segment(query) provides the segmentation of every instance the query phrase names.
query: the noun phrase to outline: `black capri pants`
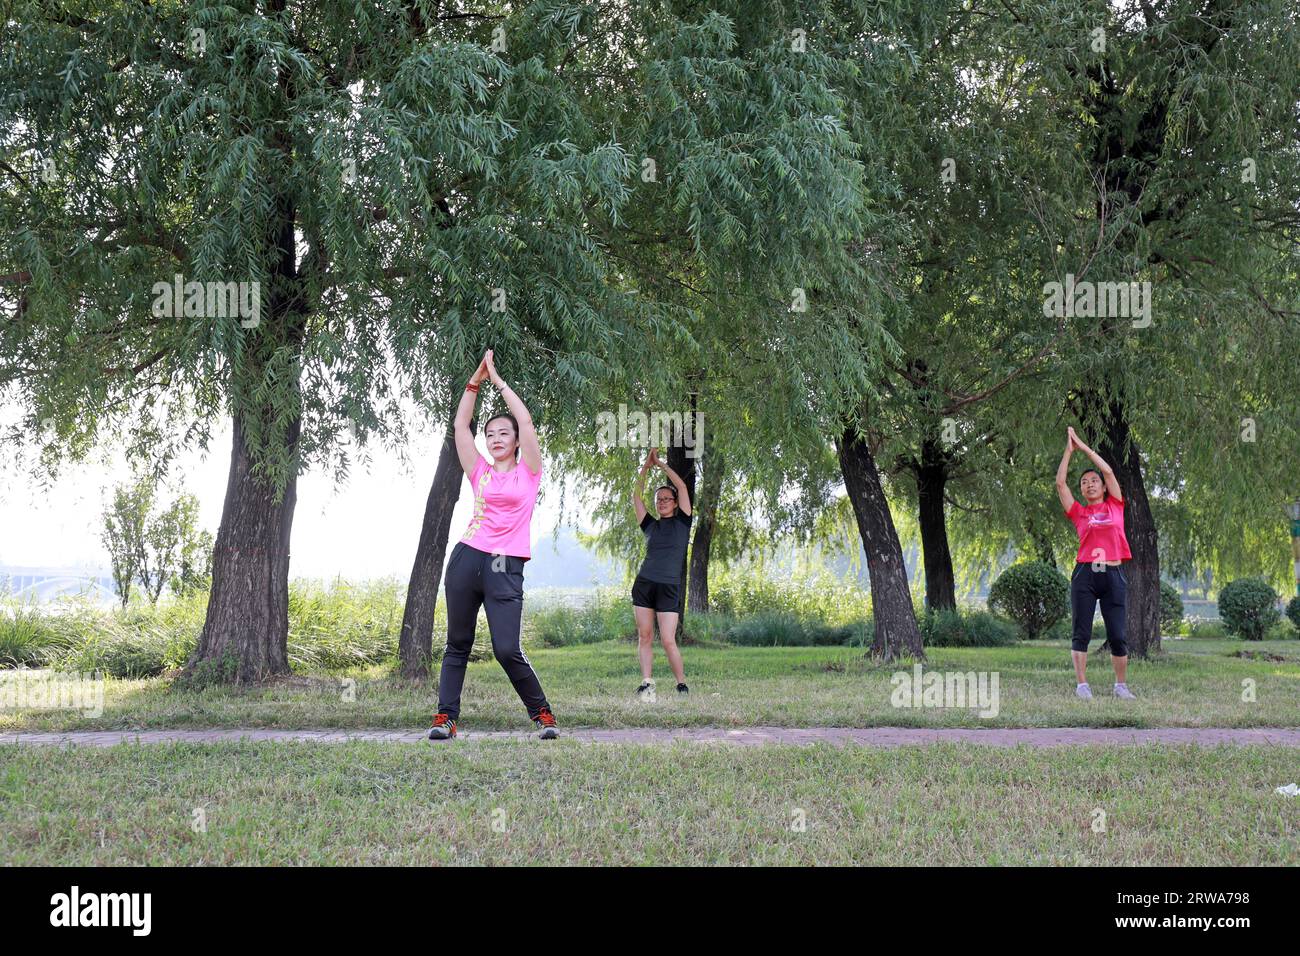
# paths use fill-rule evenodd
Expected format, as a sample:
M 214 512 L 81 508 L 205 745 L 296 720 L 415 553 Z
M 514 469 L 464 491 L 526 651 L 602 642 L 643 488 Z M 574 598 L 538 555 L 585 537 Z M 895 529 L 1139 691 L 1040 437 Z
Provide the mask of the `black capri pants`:
M 1095 610 L 1099 602 L 1111 655 L 1125 658 L 1128 654 L 1126 639 L 1126 603 L 1127 581 L 1121 566 L 1099 565 L 1103 570 L 1094 570 L 1092 563 L 1077 563 L 1071 579 L 1072 629 L 1071 650 L 1086 653 L 1092 636 L 1092 624 Z
M 438 709 L 454 720 L 459 716 L 461 694 L 469 655 L 473 646 L 479 609 L 485 608 L 495 658 L 506 672 L 532 719 L 548 704 L 537 676 L 521 647 L 520 634 L 523 598 L 523 558 L 490 554 L 460 542 L 454 548 L 446 569 L 447 644 L 440 671 Z

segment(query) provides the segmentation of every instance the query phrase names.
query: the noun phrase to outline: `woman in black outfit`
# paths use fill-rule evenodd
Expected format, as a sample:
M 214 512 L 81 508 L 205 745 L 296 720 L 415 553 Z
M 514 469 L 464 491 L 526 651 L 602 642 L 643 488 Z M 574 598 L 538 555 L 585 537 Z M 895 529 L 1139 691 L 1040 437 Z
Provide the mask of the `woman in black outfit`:
M 644 698 L 654 699 L 653 660 L 653 634 L 656 617 L 661 642 L 676 680 L 678 694 L 688 694 L 681 655 L 676 643 L 676 631 L 683 603 L 681 572 L 689 540 L 692 511 L 688 490 L 680 476 L 657 456 L 657 449 L 652 448 L 639 474 L 633 497 L 637 520 L 647 539 L 646 556 L 633 585 L 632 596 L 639 641 L 639 653 L 643 682 L 636 693 Z M 641 497 L 647 473 L 652 466 L 661 467 L 671 483 L 655 488 L 655 518 L 650 516 Z

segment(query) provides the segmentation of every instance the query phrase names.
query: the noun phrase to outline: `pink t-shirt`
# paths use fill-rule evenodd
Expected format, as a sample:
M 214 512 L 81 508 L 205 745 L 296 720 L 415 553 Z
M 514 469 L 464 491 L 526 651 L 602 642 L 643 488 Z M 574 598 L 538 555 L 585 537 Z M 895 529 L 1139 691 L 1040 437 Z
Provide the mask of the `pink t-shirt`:
M 1075 500 L 1066 515 L 1073 522 L 1080 539 L 1080 546 L 1076 558 L 1077 562 L 1086 563 L 1126 560 L 1132 558 L 1124 528 L 1124 502 L 1108 495 L 1104 500 L 1085 507 Z
M 530 558 L 530 522 L 540 483 L 541 472 L 534 473 L 520 460 L 510 472 L 496 472 L 484 456 L 480 455 L 470 478 L 474 496 L 473 518 L 461 540 L 469 546 L 487 553 Z

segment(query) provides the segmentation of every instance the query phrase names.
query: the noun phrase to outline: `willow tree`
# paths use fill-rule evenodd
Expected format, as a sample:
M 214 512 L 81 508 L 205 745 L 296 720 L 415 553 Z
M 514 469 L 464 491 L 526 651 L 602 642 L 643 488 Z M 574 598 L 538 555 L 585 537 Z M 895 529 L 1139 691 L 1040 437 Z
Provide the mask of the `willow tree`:
M 947 21 L 914 24 L 910 42 L 920 50 L 907 82 L 927 92 L 905 100 L 906 125 L 925 132 L 913 137 L 895 137 L 885 145 L 906 193 L 897 236 L 877 253 L 889 266 L 906 309 L 893 333 L 901 352 L 890 364 L 873 424 L 883 469 L 902 502 L 915 509 L 925 575 L 925 603 L 930 609 L 956 607 L 956 574 L 947 531 L 947 512 L 956 500 L 982 514 L 998 508 L 1010 449 L 1022 443 L 1044 412 L 1060 402 L 1042 394 L 1043 370 L 1066 340 L 1066 320 L 1044 323 L 1040 310 L 1042 272 L 1052 264 L 1056 235 L 1040 227 L 1037 217 L 1066 218 L 1071 211 L 1050 194 L 1057 167 L 1077 147 L 1073 130 L 1053 117 L 1051 101 L 1017 94 L 1021 79 L 1016 52 L 970 7 L 951 4 Z
M 93 20 L 35 1 L 10 5 L 0 68 L 0 109 L 5 114 L 0 245 L 11 321 L 4 324 L 0 379 L 26 404 L 31 423 L 49 423 L 50 448 L 77 453 L 96 440 L 124 437 L 135 451 L 157 457 L 209 440 L 214 423 L 229 420 L 233 436 L 226 498 L 215 548 L 207 616 L 192 668 L 247 682 L 287 671 L 287 584 L 296 477 L 305 468 L 349 455 L 343 435 L 402 435 L 400 399 L 413 382 L 430 390 L 429 361 L 442 357 L 457 379 L 486 340 L 511 337 L 495 306 L 503 294 L 517 314 L 607 299 L 600 254 L 574 231 L 576 211 L 618 202 L 627 160 L 616 146 L 565 139 L 582 119 L 569 115 L 544 67 L 565 35 L 549 26 L 584 14 L 581 4 L 497 5 L 472 15 L 443 11 L 436 2 L 250 2 L 232 4 L 102 3 Z M 580 322 L 599 329 L 605 314 L 585 307 Z M 510 26 L 481 37 L 476 26 Z M 536 119 L 539 134 L 518 134 Z
M 1284 4 L 1174 3 L 1114 7 L 1083 1 L 1075 4 L 954 5 L 912 25 L 924 82 L 936 94 L 908 101 L 919 114 L 939 106 L 932 142 L 921 141 L 920 162 L 903 155 L 910 196 L 904 254 L 909 325 L 894 331 L 907 357 L 893 365 L 896 461 L 916 478 L 927 556 L 947 552 L 942 505 L 932 490 L 971 466 L 979 478 L 955 489 L 974 515 L 962 525 L 1051 554 L 1064 524 L 1034 497 L 1033 476 L 1050 474 L 1046 433 L 1078 421 L 1121 478 L 1133 551 L 1131 607 L 1135 654 L 1158 648 L 1158 551 L 1149 495 L 1221 497 L 1219 533 L 1228 533 L 1227 515 L 1277 516 L 1286 493 L 1285 449 L 1295 433 L 1296 398 L 1286 379 L 1296 357 L 1294 245 L 1298 196 L 1296 10 Z M 1049 316 L 1042 312 L 1050 283 L 1150 282 L 1155 292 L 1154 315 L 1102 315 L 1073 307 Z M 949 182 L 923 175 L 951 161 Z M 957 435 L 956 445 L 936 439 L 942 425 Z M 946 579 L 930 589 L 946 602 Z
M 1078 125 L 1080 161 L 1061 177 L 1074 187 L 1081 217 L 1105 227 L 1107 239 L 1089 252 L 1095 280 L 1148 282 L 1147 314 L 1080 316 L 1071 322 L 1075 343 L 1059 367 L 1073 386 L 1068 404 L 1115 469 L 1126 499 L 1126 528 L 1133 553 L 1129 616 L 1134 653 L 1143 656 L 1159 648 L 1159 555 L 1148 474 L 1170 475 L 1165 463 L 1178 462 L 1173 481 L 1211 484 L 1255 509 L 1271 500 L 1280 517 L 1283 447 L 1296 436 L 1296 401 L 1287 379 L 1297 359 L 1294 248 L 1300 204 L 1300 11 L 1285 3 L 1173 2 L 1100 12 L 1084 4 L 1057 31 L 1081 42 L 1069 52 L 1042 56 L 1063 115 Z M 1258 418 L 1260 438 L 1248 441 L 1243 421 Z
M 429 296 L 422 288 L 419 308 L 435 317 L 427 326 L 412 326 L 394 346 L 399 366 L 409 371 L 412 394 L 446 427 L 425 508 L 408 587 L 399 642 L 400 667 L 404 676 L 421 677 L 428 671 L 439 583 L 462 479 L 450 424 L 465 381 L 486 348 L 494 349 L 497 366 L 529 405 L 547 450 L 548 474 L 555 475 L 552 442 L 591 421 L 604 393 L 616 387 L 628 362 L 639 358 L 638 344 L 659 341 L 673 331 L 663 309 L 639 296 L 617 269 L 616 250 L 596 233 L 619 225 L 636 177 L 635 154 L 603 118 L 599 75 L 590 69 L 602 46 L 638 48 L 642 37 L 629 31 L 626 9 L 613 18 L 598 17 L 594 5 L 500 5 L 499 16 L 456 18 L 436 41 L 451 48 L 471 42 L 476 49 L 493 50 L 492 73 L 481 77 L 485 96 L 470 107 L 487 113 L 501 133 L 482 157 L 466 157 L 445 148 L 440 123 L 429 124 L 417 149 L 427 160 L 427 176 L 438 185 L 432 213 L 438 224 L 436 245 L 429 245 L 436 271 Z M 421 99 L 409 105 L 415 115 L 428 110 Z M 607 36 L 611 22 L 623 25 Z
M 502 290 L 507 309 L 485 336 L 464 335 L 465 342 L 494 344 L 503 373 L 514 367 L 539 421 L 554 474 L 583 465 L 583 475 L 618 474 L 621 468 L 600 445 L 601 420 L 631 405 L 690 420 L 695 413 L 713 419 L 703 402 L 720 348 L 711 346 L 720 327 L 736 336 L 756 302 L 768 318 L 747 331 L 791 336 L 772 307 L 772 267 L 807 278 L 846 267 L 831 260 L 842 252 L 829 238 L 854 211 L 858 171 L 850 159 L 830 87 L 830 64 L 797 48 L 784 25 L 790 4 L 733 4 L 699 10 L 689 3 L 594 6 L 576 17 L 493 25 L 539 38 L 518 44 L 525 51 L 537 49 L 527 88 L 511 95 L 528 120 L 517 125 L 520 155 L 533 154 L 537 144 L 561 139 L 581 151 L 607 142 L 624 160 L 608 183 L 591 174 L 582 184 L 606 184 L 611 192 L 596 202 L 581 188 L 558 194 L 544 215 L 570 229 L 568 247 L 588 255 L 585 283 L 562 286 L 550 261 L 515 262 L 534 276 L 527 288 Z M 440 565 L 460 477 L 455 455 L 444 444 L 412 575 L 403 630 L 403 670 L 418 674 L 427 656 Z M 473 174 L 463 180 L 455 222 L 483 215 L 499 205 L 500 185 Z M 695 459 L 705 436 L 680 431 L 666 437 L 665 455 L 694 491 Z M 627 483 L 608 501 L 626 503 Z M 697 528 L 712 528 L 707 507 Z M 448 362 L 442 357 L 428 366 L 431 374 Z
M 597 235 L 618 256 L 620 275 L 673 316 L 680 337 L 668 347 L 645 348 L 623 391 L 609 395 L 607 410 L 703 418 L 705 435 L 689 449 L 671 440 L 666 457 L 690 486 L 703 450 L 701 515 L 688 574 L 701 601 L 717 503 L 739 484 L 759 482 L 776 497 L 784 470 L 798 473 L 805 457 L 824 451 L 825 440 L 808 392 L 815 387 L 822 409 L 844 407 L 870 384 L 864 370 L 874 358 L 872 292 L 848 241 L 861 230 L 862 170 L 844 128 L 844 106 L 834 87 L 851 67 L 808 42 L 809 16 L 806 6 L 787 3 L 715 3 L 706 12 L 689 3 L 638 5 L 632 21 L 654 25 L 641 47 L 600 34 L 574 58 L 602 81 L 606 114 L 640 162 L 640 178 L 624 211 L 624 226 L 597 227 Z M 631 556 L 639 539 L 628 518 L 627 496 L 637 465 L 633 455 L 593 447 L 592 431 L 574 433 L 565 461 L 597 486 L 595 517 L 606 526 L 605 539 Z

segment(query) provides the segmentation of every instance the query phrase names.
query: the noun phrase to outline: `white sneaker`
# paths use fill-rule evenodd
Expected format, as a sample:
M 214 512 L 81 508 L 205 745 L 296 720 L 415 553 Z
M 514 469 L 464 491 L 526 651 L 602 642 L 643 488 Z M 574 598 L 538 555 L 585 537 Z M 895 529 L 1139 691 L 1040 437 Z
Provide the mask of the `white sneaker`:
M 1093 699 L 1093 696 L 1087 683 L 1082 683 L 1077 686 L 1076 690 L 1076 694 L 1080 699 L 1087 700 Z
M 654 679 L 648 679 L 637 689 L 637 697 L 642 701 L 648 703 L 656 703 L 656 689 Z
M 1114 686 L 1114 696 L 1123 699 L 1131 700 L 1136 699 L 1124 683 L 1116 683 Z

